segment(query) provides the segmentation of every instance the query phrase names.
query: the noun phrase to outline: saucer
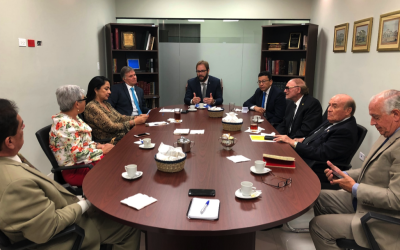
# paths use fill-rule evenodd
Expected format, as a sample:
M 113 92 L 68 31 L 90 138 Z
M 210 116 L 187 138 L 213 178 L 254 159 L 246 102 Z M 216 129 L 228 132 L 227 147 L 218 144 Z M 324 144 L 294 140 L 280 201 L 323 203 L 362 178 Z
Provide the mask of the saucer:
M 151 147 L 144 147 L 144 144 L 140 145 L 139 144 L 139 148 L 146 149 L 151 149 L 155 147 L 155 143 L 151 143 Z
M 206 109 L 208 107 L 204 106 L 203 108 L 199 107 L 195 107 L 198 109 Z
M 250 169 L 250 171 L 256 174 L 263 174 L 268 173 L 272 170 L 271 169 L 267 168 L 264 168 L 264 172 L 256 172 L 255 166 L 251 166 Z
M 256 191 L 254 192 L 255 196 L 253 198 L 250 194 L 250 196 L 243 196 L 241 192 L 240 187 L 237 191 L 236 189 L 235 196 L 242 199 L 253 199 L 258 197 L 263 193 L 260 191 Z
M 259 123 L 263 122 L 265 120 L 263 119 L 259 119 L 258 122 Z
M 192 112 L 194 111 L 197 111 L 197 109 L 189 109 L 187 110 Z
M 136 176 L 132 177 L 129 177 L 127 173 L 128 172 L 123 172 L 122 175 L 122 177 L 129 180 L 138 178 L 142 176 L 143 174 L 143 172 L 141 171 L 137 171 Z

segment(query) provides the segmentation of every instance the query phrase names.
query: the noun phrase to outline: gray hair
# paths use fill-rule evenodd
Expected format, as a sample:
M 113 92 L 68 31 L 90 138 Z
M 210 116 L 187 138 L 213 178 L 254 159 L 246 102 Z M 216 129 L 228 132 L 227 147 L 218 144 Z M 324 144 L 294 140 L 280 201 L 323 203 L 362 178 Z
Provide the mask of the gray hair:
M 125 66 L 121 69 L 120 74 L 122 79 L 124 79 L 126 74 L 127 73 L 133 71 L 134 71 L 134 69 L 128 66 Z
M 383 111 L 387 113 L 388 114 L 390 114 L 392 110 L 396 109 L 400 110 L 400 91 L 393 89 L 389 90 L 387 90 L 380 93 L 376 95 L 371 98 L 371 101 L 374 100 L 379 97 L 383 97 L 384 101 L 383 106 Z
M 56 91 L 56 95 L 57 101 L 62 112 L 70 111 L 73 107 L 76 101 L 82 99 L 82 95 L 84 95 L 85 91 L 78 86 L 76 85 L 66 85 L 59 87 Z

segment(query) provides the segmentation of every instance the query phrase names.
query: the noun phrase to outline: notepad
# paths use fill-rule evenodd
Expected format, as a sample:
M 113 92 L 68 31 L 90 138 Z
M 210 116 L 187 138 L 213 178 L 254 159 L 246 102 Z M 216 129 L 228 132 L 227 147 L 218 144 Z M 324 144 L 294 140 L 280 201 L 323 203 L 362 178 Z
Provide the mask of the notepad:
M 121 203 L 125 204 L 138 210 L 139 210 L 157 201 L 157 199 L 148 196 L 140 193 L 139 193 L 135 195 L 127 198 L 121 201 Z
M 189 206 L 187 216 L 190 219 L 196 219 L 213 220 L 217 220 L 219 217 L 220 200 L 218 199 L 211 199 L 193 198 L 190 203 Z M 208 200 L 209 201 L 211 202 L 209 204 L 201 215 L 201 212 L 200 212 Z

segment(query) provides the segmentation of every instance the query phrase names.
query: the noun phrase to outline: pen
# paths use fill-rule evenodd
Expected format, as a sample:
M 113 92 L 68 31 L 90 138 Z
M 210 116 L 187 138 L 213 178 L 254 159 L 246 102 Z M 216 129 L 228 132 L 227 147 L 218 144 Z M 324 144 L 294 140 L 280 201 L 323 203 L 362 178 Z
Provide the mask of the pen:
M 150 113 L 151 109 L 147 112 L 147 115 Z
M 203 207 L 200 212 L 202 215 L 203 213 L 209 204 L 209 200 L 208 200 Z
M 143 144 L 143 140 L 141 138 L 140 140 L 141 144 Z

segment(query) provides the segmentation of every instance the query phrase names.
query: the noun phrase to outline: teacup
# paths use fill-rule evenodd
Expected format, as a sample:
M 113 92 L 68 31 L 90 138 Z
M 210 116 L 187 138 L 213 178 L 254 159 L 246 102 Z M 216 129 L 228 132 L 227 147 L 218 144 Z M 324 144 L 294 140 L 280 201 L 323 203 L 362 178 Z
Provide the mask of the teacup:
M 151 138 L 146 138 L 144 139 L 143 140 L 143 144 L 145 148 L 147 148 L 151 147 Z
M 125 168 L 126 172 L 129 178 L 130 177 L 135 177 L 137 174 L 137 165 L 135 164 L 128 164 L 130 165 L 126 165 Z
M 195 109 L 195 105 L 190 105 L 189 109 L 192 110 L 194 110 Z
M 199 108 L 204 108 L 204 103 L 199 103 Z
M 266 163 L 264 161 L 260 160 L 256 160 L 255 163 L 255 168 L 256 172 L 260 173 L 264 172 L 264 170 Z
M 248 181 L 244 181 L 242 182 L 241 183 L 241 192 L 243 196 L 249 196 L 256 191 L 256 187 L 253 187 L 253 183 L 252 183 Z

